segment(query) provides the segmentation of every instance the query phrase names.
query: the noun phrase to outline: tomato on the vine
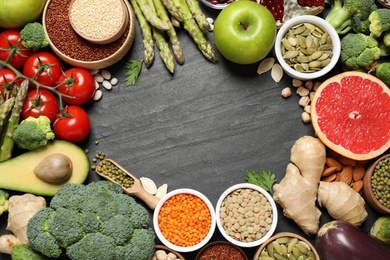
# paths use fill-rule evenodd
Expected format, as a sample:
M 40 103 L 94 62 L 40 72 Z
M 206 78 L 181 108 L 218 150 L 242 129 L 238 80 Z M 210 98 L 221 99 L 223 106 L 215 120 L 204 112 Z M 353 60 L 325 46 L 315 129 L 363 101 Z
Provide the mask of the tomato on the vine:
M 85 139 L 88 135 L 91 127 L 90 123 L 90 119 L 86 111 L 80 107 L 71 105 L 64 108 L 58 115 L 54 123 L 53 128 L 55 134 L 59 139 L 67 141 L 74 143 L 77 143 Z
M 18 69 L 22 68 L 27 59 L 31 55 L 31 51 L 24 47 L 21 41 L 20 36 L 20 31 L 16 29 L 10 29 L 4 31 L 0 33 L 0 60 L 6 61 L 7 63 L 11 64 L 14 68 Z
M 0 69 L 0 94 L 4 97 L 2 98 L 7 99 L 11 96 L 13 88 L 14 88 L 15 84 L 20 84 L 21 82 L 21 80 L 16 79 L 17 77 L 15 73 L 11 70 L 7 68 L 2 68 L 4 69 Z
M 24 119 L 31 116 L 37 118 L 41 115 L 47 116 L 50 120 L 53 123 L 57 116 L 59 108 L 58 109 L 58 104 L 56 96 L 50 91 L 46 89 L 38 88 L 40 89 L 31 89 L 27 94 L 22 107 L 22 111 L 21 115 L 22 119 Z
M 41 84 L 52 87 L 56 85 L 58 79 L 62 73 L 62 69 L 61 64 L 58 58 L 49 52 L 42 51 L 33 54 L 27 59 L 23 67 L 23 74 L 28 77 L 34 79 Z M 35 85 L 30 82 L 31 87 Z
M 62 93 L 71 96 L 75 98 L 62 97 L 63 101 L 71 105 L 81 105 L 87 102 L 91 99 L 95 92 L 95 83 L 94 78 L 91 73 L 87 70 L 82 68 L 72 68 L 67 70 L 62 74 L 58 80 L 58 85 L 62 82 L 65 84 L 60 85 L 57 90 Z

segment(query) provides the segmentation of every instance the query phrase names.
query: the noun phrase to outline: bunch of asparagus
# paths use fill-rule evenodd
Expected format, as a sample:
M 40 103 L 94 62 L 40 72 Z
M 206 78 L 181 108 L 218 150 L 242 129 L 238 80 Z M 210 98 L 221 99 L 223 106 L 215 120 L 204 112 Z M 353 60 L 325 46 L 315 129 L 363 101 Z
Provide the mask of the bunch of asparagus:
M 199 49 L 208 60 L 212 62 L 217 62 L 217 58 L 212 46 L 203 33 L 210 31 L 211 27 L 200 7 L 197 0 L 129 0 L 132 6 L 140 26 L 143 37 L 144 53 L 144 62 L 147 67 L 151 66 L 154 60 L 154 42 L 158 48 L 160 55 L 168 70 L 172 73 L 174 73 L 175 61 L 181 65 L 185 62 L 181 45 L 176 33 L 175 27 L 180 28 L 182 26 L 189 34 L 197 45 Z
M 14 147 L 13 132 L 16 128 L 18 126 L 23 104 L 28 90 L 29 85 L 28 80 L 24 80 L 21 85 L 15 84 L 12 91 L 11 95 L 6 94 L 6 99 L 0 93 L 0 158 L 0 162 L 10 159 L 12 156 L 12 152 Z

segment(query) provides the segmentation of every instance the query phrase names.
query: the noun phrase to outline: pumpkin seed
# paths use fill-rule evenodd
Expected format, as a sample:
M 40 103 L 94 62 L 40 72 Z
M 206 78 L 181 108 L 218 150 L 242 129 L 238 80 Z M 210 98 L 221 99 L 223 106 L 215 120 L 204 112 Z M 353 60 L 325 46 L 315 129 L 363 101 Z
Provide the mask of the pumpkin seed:
M 283 75 L 283 70 L 281 66 L 279 65 L 281 64 L 276 63 L 272 66 L 271 75 L 271 76 L 275 82 L 279 82 L 282 79 Z
M 275 62 L 274 58 L 270 57 L 261 61 L 258 67 L 257 72 L 259 75 L 268 71 L 271 69 Z
M 146 177 L 142 177 L 139 179 L 144 189 L 149 193 L 153 195 L 155 195 L 157 193 L 157 189 L 156 185 L 152 179 Z

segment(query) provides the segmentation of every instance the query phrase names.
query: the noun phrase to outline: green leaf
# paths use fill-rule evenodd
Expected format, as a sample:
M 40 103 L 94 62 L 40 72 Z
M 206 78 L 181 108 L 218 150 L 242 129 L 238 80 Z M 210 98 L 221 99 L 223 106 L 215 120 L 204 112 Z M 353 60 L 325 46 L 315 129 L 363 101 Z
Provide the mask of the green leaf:
M 272 187 L 275 182 L 276 182 L 276 178 L 274 174 L 272 172 L 262 169 L 261 168 L 260 172 L 253 171 L 249 171 L 249 169 L 246 173 L 246 181 L 249 183 L 259 186 L 265 190 L 272 195 L 273 191 Z
M 132 59 L 128 61 L 125 66 L 125 80 L 126 86 L 132 86 L 137 84 L 139 80 L 141 71 L 142 69 L 143 59 L 139 60 L 136 60 Z

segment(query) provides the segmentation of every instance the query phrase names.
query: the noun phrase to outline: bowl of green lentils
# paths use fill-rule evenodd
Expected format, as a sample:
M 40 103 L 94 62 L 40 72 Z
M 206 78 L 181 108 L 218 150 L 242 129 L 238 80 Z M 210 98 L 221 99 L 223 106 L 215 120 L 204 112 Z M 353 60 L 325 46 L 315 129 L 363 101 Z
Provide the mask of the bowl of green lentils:
M 375 210 L 380 213 L 385 214 L 390 214 L 390 154 L 388 154 L 383 156 L 378 159 L 371 165 L 367 169 L 363 179 L 363 194 L 365 199 L 370 206 Z
M 231 186 L 220 197 L 216 206 L 216 219 L 218 229 L 227 241 L 240 247 L 255 247 L 261 244 L 271 237 L 276 228 L 278 220 L 278 214 L 276 205 L 271 195 L 266 191 L 257 185 L 246 183 L 242 183 Z

